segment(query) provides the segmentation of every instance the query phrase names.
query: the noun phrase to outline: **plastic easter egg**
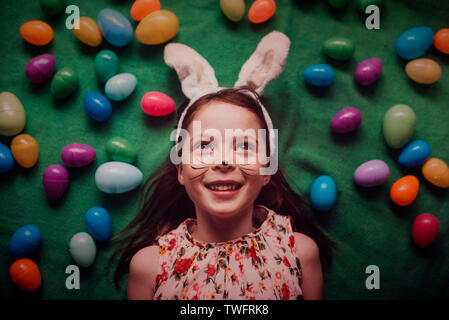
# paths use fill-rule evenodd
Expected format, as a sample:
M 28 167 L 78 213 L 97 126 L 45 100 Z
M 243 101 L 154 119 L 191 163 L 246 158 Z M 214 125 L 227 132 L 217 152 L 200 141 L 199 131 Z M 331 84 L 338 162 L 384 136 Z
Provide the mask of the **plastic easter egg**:
M 268 20 L 275 14 L 276 8 L 276 4 L 274 0 L 257 0 L 253 2 L 253 3 L 250 7 L 248 13 L 248 17 L 251 23 L 260 23 L 264 22 Z
M 107 141 L 106 146 L 106 152 L 111 159 L 115 161 L 119 161 L 123 162 L 132 163 L 136 160 L 137 156 L 137 152 L 130 142 L 124 138 L 120 137 L 113 137 Z
M 97 19 L 100 30 L 107 42 L 114 46 L 119 47 L 125 46 L 131 42 L 133 34 L 133 29 L 131 24 L 127 18 L 123 14 L 118 11 L 113 9 L 108 8 L 100 11 Z
M 412 167 L 423 164 L 428 157 L 429 157 L 431 153 L 431 149 L 429 145 L 425 141 L 421 140 L 415 140 L 407 145 L 402 151 L 399 156 L 398 161 L 401 166 L 408 167 Z
M 55 58 L 50 54 L 42 54 L 31 59 L 28 63 L 25 69 L 25 73 L 30 82 L 35 83 L 41 83 L 45 81 L 50 78 L 53 74 L 55 69 L 56 63 Z
M 159 0 L 137 0 L 139 1 L 135 1 L 131 8 L 130 13 L 131 17 L 136 21 L 140 21 L 146 17 L 146 16 L 155 11 L 160 10 L 161 5 Z
M 94 207 L 89 209 L 85 216 L 85 221 L 88 231 L 96 241 L 103 241 L 108 240 L 111 234 L 111 221 L 110 217 L 108 213 L 104 208 L 100 207 Z
M 0 134 L 7 136 L 13 136 L 19 133 L 24 129 L 26 121 L 26 116 L 24 108 L 17 96 L 12 93 L 8 92 L 2 92 L 0 95 Z
M 40 6 L 44 13 L 50 16 L 55 16 L 64 13 L 66 8 L 66 4 L 65 0 L 40 0 Z
M 22 134 L 15 136 L 11 143 L 11 151 L 13 155 L 16 162 L 20 165 L 25 168 L 29 168 L 33 167 L 36 163 L 38 159 L 39 153 L 38 145 L 35 139 L 31 135 L 27 134 Z
M 95 149 L 87 145 L 78 143 L 73 143 L 64 147 L 61 153 L 61 159 L 64 164 L 68 167 L 80 167 L 85 166 L 89 164 L 94 161 L 96 157 L 96 153 Z
M 69 175 L 67 171 L 63 166 L 58 164 L 54 164 L 47 167 L 42 177 L 42 181 L 45 192 L 48 198 L 53 200 L 61 198 L 67 189 L 69 182 Z
M 147 92 L 143 97 L 141 101 L 141 106 L 143 111 L 147 114 L 153 116 L 165 116 L 171 114 L 175 109 L 175 102 L 168 96 L 163 93 L 159 92 Z
M 94 63 L 95 68 L 95 72 L 98 80 L 99 81 L 104 83 L 117 73 L 119 65 L 117 55 L 113 51 L 109 50 L 102 50 L 96 55 Z
M 410 138 L 413 133 L 416 126 L 416 116 L 414 111 L 407 105 L 400 104 L 392 107 L 386 112 L 384 117 L 383 124 L 383 133 L 387 144 L 392 148 L 400 148 L 405 145 Z
M 382 72 L 382 63 L 380 59 L 376 58 L 371 58 L 361 62 L 357 67 L 354 74 L 355 79 L 360 85 L 367 86 L 372 84 L 377 81 L 380 76 Z
M 335 115 L 331 121 L 330 125 L 333 132 L 340 133 L 347 133 L 356 130 L 360 125 L 362 121 L 362 116 L 360 112 L 357 108 L 349 107 L 341 110 Z
M 432 29 L 426 26 L 419 26 L 407 30 L 400 35 L 396 41 L 396 51 L 399 56 L 404 59 L 409 60 L 417 58 L 425 54 L 426 52 L 432 44 L 434 35 Z
M 331 85 L 334 81 L 335 75 L 333 68 L 326 64 L 316 64 L 308 67 L 304 70 L 303 74 L 305 81 L 312 85 L 322 87 Z
M 351 59 L 353 55 L 355 50 L 355 46 L 353 41 L 347 38 L 341 37 L 335 37 L 327 39 L 323 44 L 322 49 L 323 53 L 328 56 L 336 60 L 347 60 Z
M 36 263 L 31 260 L 27 258 L 23 258 L 15 261 L 10 267 L 9 272 L 11 280 L 21 289 L 29 292 L 33 292 L 39 289 L 42 283 L 42 279 L 41 274 L 39 268 Z
M 431 59 L 423 58 L 419 58 L 421 59 L 416 59 L 408 62 L 405 68 L 406 73 L 409 78 L 418 83 L 423 84 L 432 84 L 439 80 L 442 73 L 442 69 L 438 63 Z
M 51 94 L 54 99 L 62 99 L 69 96 L 77 90 L 79 81 L 78 75 L 75 70 L 69 67 L 64 67 L 56 73 L 52 80 L 50 90 Z
M 123 100 L 130 96 L 136 87 L 137 83 L 137 79 L 133 74 L 127 73 L 122 73 L 114 76 L 107 81 L 105 85 L 105 92 L 107 97 L 112 100 L 117 101 Z
M 10 239 L 8 246 L 8 253 L 11 258 L 15 259 L 22 258 L 30 254 L 36 250 L 39 246 L 41 241 L 41 235 L 40 231 L 36 226 L 30 225 L 25 225 L 16 230 Z
M 384 6 L 385 0 L 356 0 L 356 6 L 360 13 L 365 13 L 367 7 L 371 5 L 375 5 L 380 8 Z
M 411 204 L 416 198 L 418 194 L 419 188 L 419 182 L 417 178 L 413 175 L 409 175 L 401 178 L 396 181 L 392 186 L 390 190 L 390 198 L 396 205 L 401 206 L 407 206 Z
M 442 29 L 441 29 L 434 35 L 433 42 L 434 47 L 441 52 L 447 54 L 449 54 L 449 28 L 444 28 Z
M 103 164 L 97 168 L 95 175 L 95 182 L 98 188 L 105 193 L 116 194 L 124 193 L 134 189 L 142 183 L 143 176 L 142 172 L 134 166 L 127 163 L 116 161 L 112 161 Z
M 172 12 L 168 10 L 158 10 L 146 16 L 138 25 L 135 32 L 136 38 L 140 43 L 148 45 L 155 45 L 164 43 L 170 40 L 177 34 L 179 27 L 179 21 L 176 15 Z
M 443 160 L 436 158 L 432 158 L 427 160 L 422 167 L 422 173 L 426 180 L 432 184 L 441 188 L 449 188 L 449 168 L 447 164 Z
M 14 159 L 12 154 L 9 148 L 5 145 L 1 143 L 0 144 L 0 173 L 6 173 L 12 170 L 14 166 Z
M 52 41 L 54 34 L 52 29 L 50 25 L 42 21 L 37 20 L 33 20 L 25 23 L 20 27 L 20 34 L 24 40 L 32 44 L 37 46 L 41 46 L 46 45 Z
M 76 264 L 82 267 L 88 267 L 92 265 L 95 259 L 96 255 L 96 246 L 94 241 L 92 237 L 88 233 L 84 232 L 79 232 L 72 237 L 70 241 L 70 245 L 69 246 L 71 255 Z
M 342 8 L 346 6 L 349 2 L 349 0 L 328 0 L 328 4 L 333 8 Z
M 365 162 L 358 166 L 354 173 L 354 179 L 357 184 L 363 187 L 372 187 L 379 186 L 385 183 L 389 178 L 390 174 L 390 170 L 388 165 L 384 161 L 380 160 L 372 160 Z
M 96 92 L 90 91 L 85 94 L 84 99 L 84 103 L 86 111 L 90 117 L 96 121 L 100 122 L 105 121 L 111 117 L 112 111 L 112 107 L 108 99 L 101 94 Z
M 220 6 L 223 13 L 228 19 L 234 22 L 236 22 L 241 21 L 245 14 L 245 4 L 244 0 L 220 0 Z
M 438 234 L 439 228 L 439 223 L 437 218 L 433 214 L 427 213 L 422 213 L 415 219 L 413 223 L 411 232 L 414 243 L 418 246 L 422 248 L 426 247 L 432 244 L 435 240 Z
M 337 190 L 336 185 L 333 179 L 328 176 L 324 175 L 319 177 L 313 182 L 311 190 L 310 197 L 311 203 L 314 208 L 319 211 L 327 211 L 331 209 L 335 204 L 337 197 Z
M 100 29 L 95 21 L 92 18 L 85 16 L 80 17 L 78 22 L 79 24 L 79 28 L 74 28 L 73 31 L 76 38 L 83 43 L 87 45 L 92 47 L 96 47 L 100 45 L 102 41 L 102 35 Z

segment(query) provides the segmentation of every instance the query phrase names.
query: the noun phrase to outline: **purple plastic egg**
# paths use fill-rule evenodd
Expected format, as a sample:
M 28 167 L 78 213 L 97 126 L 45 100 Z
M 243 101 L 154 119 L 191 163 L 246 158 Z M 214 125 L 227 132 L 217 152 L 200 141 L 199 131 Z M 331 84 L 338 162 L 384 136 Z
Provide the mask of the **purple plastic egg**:
M 91 147 L 84 144 L 74 143 L 68 145 L 64 147 L 61 153 L 61 158 L 64 164 L 69 167 L 80 167 L 85 166 L 91 163 L 96 157 L 96 151 Z
M 357 67 L 354 75 L 357 82 L 363 86 L 367 86 L 372 84 L 380 77 L 382 70 L 382 63 L 380 59 L 376 58 L 371 58 L 361 62 Z
M 50 54 L 42 54 L 31 59 L 28 63 L 25 69 L 25 73 L 30 82 L 35 83 L 41 83 L 45 81 L 51 77 L 55 69 L 56 62 L 54 57 Z
M 390 175 L 390 170 L 388 166 L 384 161 L 380 160 L 371 160 L 362 164 L 355 170 L 354 175 L 354 179 L 357 184 L 363 187 L 372 187 L 381 185 L 385 183 L 388 179 Z
M 62 165 L 54 164 L 56 165 L 51 165 L 45 170 L 42 178 L 44 189 L 49 199 L 58 199 L 62 197 L 66 190 L 68 186 L 69 182 L 69 175 L 66 169 Z
M 362 116 L 360 112 L 357 108 L 352 107 L 348 107 L 341 110 L 334 116 L 332 120 L 330 125 L 333 132 L 340 133 L 347 133 L 352 131 L 358 128 L 362 121 Z

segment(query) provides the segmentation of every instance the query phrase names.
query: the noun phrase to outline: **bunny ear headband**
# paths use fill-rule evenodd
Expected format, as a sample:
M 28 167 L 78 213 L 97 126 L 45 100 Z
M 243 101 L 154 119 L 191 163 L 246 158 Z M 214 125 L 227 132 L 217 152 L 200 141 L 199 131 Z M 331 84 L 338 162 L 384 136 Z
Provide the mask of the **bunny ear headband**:
M 176 144 L 180 135 L 183 121 L 188 110 L 193 103 L 201 97 L 207 94 L 216 92 L 224 88 L 218 86 L 218 82 L 213 69 L 207 61 L 193 49 L 183 44 L 177 43 L 170 43 L 165 46 L 164 53 L 164 59 L 166 64 L 176 70 L 184 95 L 191 101 L 182 113 L 178 123 L 176 134 Z M 254 52 L 242 67 L 234 87 L 246 86 L 250 87 L 261 96 L 265 88 L 269 83 L 278 77 L 283 70 L 290 46 L 290 39 L 284 34 L 277 31 L 273 31 L 262 38 Z M 270 139 L 270 153 L 273 154 L 275 149 L 272 121 L 267 111 L 263 105 L 259 103 L 266 123 L 268 128 Z M 248 94 L 256 98 L 249 90 Z

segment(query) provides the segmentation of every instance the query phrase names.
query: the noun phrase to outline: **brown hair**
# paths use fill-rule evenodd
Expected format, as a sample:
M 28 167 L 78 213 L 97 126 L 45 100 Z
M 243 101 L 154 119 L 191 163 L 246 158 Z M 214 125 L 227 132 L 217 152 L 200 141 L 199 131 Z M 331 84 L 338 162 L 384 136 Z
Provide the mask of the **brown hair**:
M 118 262 L 114 274 L 114 282 L 118 288 L 121 288 L 121 279 L 129 270 L 129 264 L 134 254 L 142 248 L 152 245 L 157 237 L 175 228 L 185 219 L 196 216 L 194 206 L 185 189 L 178 181 L 178 173 L 176 167 L 170 160 L 169 155 L 164 161 L 148 178 L 145 183 L 140 200 L 140 208 L 135 218 L 119 233 L 110 240 L 118 243 L 119 247 L 111 257 L 109 265 L 119 256 Z M 291 217 L 296 231 L 304 233 L 310 237 L 317 243 L 320 253 L 320 258 L 324 273 L 331 265 L 335 244 L 319 227 L 306 200 L 294 191 L 286 180 L 279 165 L 277 172 L 271 177 L 270 181 L 261 191 L 255 203 L 264 205 L 279 214 Z M 253 90 L 252 92 L 259 101 L 257 101 L 246 93 L 251 88 L 244 87 L 240 88 L 228 88 L 203 96 L 191 105 L 181 127 L 186 128 L 192 120 L 195 113 L 202 106 L 212 101 L 217 100 L 229 103 L 246 108 L 255 113 L 263 125 L 267 128 L 260 106 L 260 98 Z M 178 122 L 183 110 L 190 104 L 187 99 L 178 110 Z

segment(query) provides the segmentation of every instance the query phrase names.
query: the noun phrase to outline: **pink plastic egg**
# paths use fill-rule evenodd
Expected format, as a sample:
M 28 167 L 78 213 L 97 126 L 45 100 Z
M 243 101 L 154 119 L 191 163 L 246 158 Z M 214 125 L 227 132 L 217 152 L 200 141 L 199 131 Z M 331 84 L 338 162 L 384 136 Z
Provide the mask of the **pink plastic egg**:
M 439 223 L 436 217 L 429 213 L 421 213 L 415 220 L 412 227 L 412 238 L 415 244 L 420 247 L 426 247 L 433 243 L 437 236 L 439 229 Z
M 96 157 L 96 151 L 91 147 L 84 144 L 74 143 L 64 147 L 61 153 L 61 158 L 64 164 L 69 167 L 80 167 L 85 166 L 91 163 Z
M 143 111 L 147 114 L 151 116 L 165 116 L 171 114 L 175 109 L 175 102 L 168 96 L 163 93 L 159 92 L 147 92 L 143 97 L 141 101 L 141 106 Z
M 58 199 L 62 197 L 66 190 L 68 186 L 69 180 L 69 175 L 66 169 L 62 165 L 54 164 L 56 165 L 51 165 L 45 170 L 42 178 L 44 189 L 49 199 Z

